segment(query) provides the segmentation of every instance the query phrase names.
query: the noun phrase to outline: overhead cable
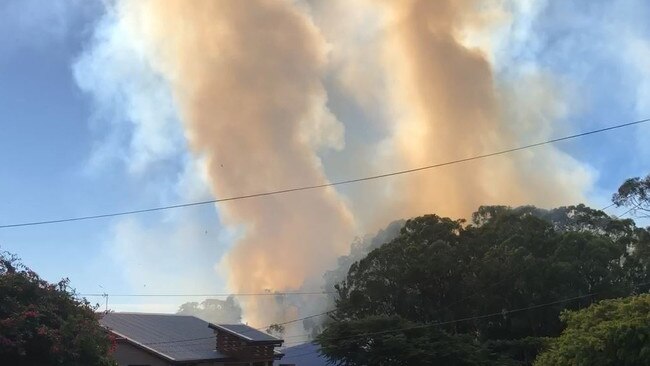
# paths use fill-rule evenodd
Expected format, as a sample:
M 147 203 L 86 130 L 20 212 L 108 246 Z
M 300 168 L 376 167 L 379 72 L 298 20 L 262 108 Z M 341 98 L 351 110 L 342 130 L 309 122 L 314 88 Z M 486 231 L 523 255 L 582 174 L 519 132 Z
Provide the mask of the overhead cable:
M 498 151 L 424 166 L 380 174 L 325 183 L 268 191 L 202 201 L 155 207 L 150 208 L 93 215 L 46 220 L 14 223 L 0 225 L 0 229 L 53 224 L 78 221 L 106 218 L 129 215 L 211 204 L 285 194 L 294 192 L 312 190 L 367 181 L 418 172 L 467 162 L 507 154 L 541 146 L 578 138 L 650 122 L 650 118 L 631 122 L 614 125 L 607 127 L 538 142 Z
M 144 294 L 140 293 L 130 294 L 92 293 L 83 293 L 77 294 L 78 296 L 89 297 L 107 297 L 105 296 L 114 297 L 227 297 L 231 296 L 238 297 L 261 296 L 277 296 L 300 295 L 317 295 L 334 294 L 334 291 L 317 291 L 313 292 L 274 292 L 252 293 L 226 293 L 204 294 L 183 294 L 179 293 L 157 294 Z

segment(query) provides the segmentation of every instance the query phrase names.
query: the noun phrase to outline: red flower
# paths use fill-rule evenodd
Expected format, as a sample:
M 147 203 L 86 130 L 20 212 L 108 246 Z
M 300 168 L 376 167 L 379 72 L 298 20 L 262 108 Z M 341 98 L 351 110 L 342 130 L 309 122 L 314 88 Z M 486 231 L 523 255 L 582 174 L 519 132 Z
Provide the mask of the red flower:
M 7 346 L 12 346 L 16 343 L 15 342 L 9 339 L 4 337 L 0 337 L 0 345 Z
M 108 336 L 110 343 L 109 353 L 113 353 L 115 352 L 117 348 L 117 344 L 115 335 L 111 334 L 108 335 Z

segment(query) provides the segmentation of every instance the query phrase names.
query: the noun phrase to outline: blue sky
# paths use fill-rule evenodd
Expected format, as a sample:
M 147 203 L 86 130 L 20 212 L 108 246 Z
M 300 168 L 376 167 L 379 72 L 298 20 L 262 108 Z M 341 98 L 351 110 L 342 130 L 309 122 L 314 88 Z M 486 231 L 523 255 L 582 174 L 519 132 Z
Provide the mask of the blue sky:
M 0 134 L 0 224 L 6 224 L 136 209 L 212 198 L 205 178 L 188 147 L 168 88 L 136 53 L 100 54 L 108 48 L 97 46 L 110 41 L 109 16 L 101 1 L 67 1 L 7 0 L 0 3 Z M 643 0 L 570 2 L 550 1 L 516 9 L 517 18 L 504 31 L 494 62 L 496 83 L 512 82 L 530 70 L 542 70 L 555 76 L 566 96 L 569 110 L 560 122 L 559 132 L 572 132 L 650 117 L 650 25 L 650 5 Z M 130 217 L 0 230 L 1 248 L 18 254 L 24 262 L 50 281 L 68 276 L 79 292 L 141 293 L 146 292 L 225 292 L 225 281 L 218 262 L 238 235 L 238 230 L 221 226 L 216 207 L 202 207 Z M 649 125 L 559 144 L 559 148 L 596 172 L 596 182 L 587 194 L 594 206 L 606 206 L 610 196 L 624 178 L 649 174 Z M 368 118 L 339 91 L 329 90 L 330 107 L 341 121 Z M 111 299 L 123 303 L 137 304 L 121 309 L 173 310 L 178 299 Z M 343 155 L 323 155 L 324 162 L 342 160 Z M 136 106 L 126 111 L 123 105 Z
M 14 0 L 0 4 L 0 43 L 4 51 L 0 55 L 0 110 L 3 114 L 0 136 L 0 154 L 4 173 L 0 182 L 0 219 L 3 223 L 85 215 L 91 213 L 119 211 L 125 208 L 148 207 L 176 201 L 176 195 L 160 188 L 166 181 L 175 182 L 185 155 L 174 156 L 152 167 L 145 173 L 131 174 L 120 156 L 126 140 L 130 139 L 128 127 L 116 132 L 106 119 L 110 117 L 99 112 L 93 98 L 83 91 L 75 77 L 74 66 L 93 34 L 93 28 L 104 14 L 103 4 L 88 1 L 48 2 Z M 165 292 L 207 293 L 223 292 L 223 283 L 218 280 L 214 268 L 220 254 L 219 245 L 213 245 L 223 240 L 214 207 L 198 207 L 190 211 L 195 231 L 187 234 L 186 240 L 193 241 L 194 251 L 184 250 L 185 256 L 169 256 L 171 244 L 165 238 L 166 222 L 181 221 L 185 213 L 167 213 L 142 215 L 136 219 L 88 221 L 51 226 L 38 226 L 22 229 L 3 230 L 0 234 L 2 249 L 18 254 L 24 262 L 50 281 L 68 276 L 79 293 L 152 291 Z M 164 278 L 146 277 L 135 279 L 123 266 L 125 262 L 134 268 L 156 265 L 163 272 L 176 272 L 180 267 L 188 275 L 207 279 L 192 289 L 168 290 Z M 140 244 L 149 248 L 149 258 L 129 258 L 127 249 L 118 255 L 110 243 L 115 233 L 131 229 L 160 232 L 159 243 L 149 237 Z M 208 194 L 200 194 L 195 199 L 208 198 Z

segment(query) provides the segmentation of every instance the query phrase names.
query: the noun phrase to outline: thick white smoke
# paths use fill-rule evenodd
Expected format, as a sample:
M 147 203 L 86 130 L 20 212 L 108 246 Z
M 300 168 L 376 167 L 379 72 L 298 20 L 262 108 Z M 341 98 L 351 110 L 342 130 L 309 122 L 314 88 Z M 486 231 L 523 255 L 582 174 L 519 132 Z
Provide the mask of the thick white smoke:
M 520 70 L 509 80 L 496 81 L 497 63 L 504 59 L 502 38 L 486 36 L 514 26 L 513 9 L 500 1 L 486 5 L 477 1 L 297 1 L 279 0 L 231 1 L 200 0 L 188 1 L 119 0 L 111 8 L 103 31 L 111 36 L 97 39 L 94 51 L 86 54 L 86 64 L 105 67 L 110 74 L 116 50 L 135 56 L 146 75 L 156 76 L 143 87 L 133 88 L 126 77 L 115 87 L 124 92 L 129 118 L 137 122 L 143 140 L 133 139 L 134 169 L 156 157 L 177 154 L 179 136 L 188 141 L 192 156 L 202 163 L 213 196 L 227 197 L 306 185 L 421 166 L 481 154 L 536 141 L 563 130 L 557 123 L 569 113 L 562 97 L 567 91 L 549 74 L 534 68 Z M 237 293 L 317 287 L 322 275 L 347 248 L 360 228 L 369 233 L 393 220 L 432 212 L 464 218 L 481 204 L 533 204 L 548 206 L 582 201 L 593 178 L 589 168 L 553 147 L 339 189 L 328 189 L 231 202 L 219 206 L 222 223 L 242 231 L 219 265 L 227 269 L 229 289 Z M 289 319 L 300 310 L 286 312 L 260 298 L 245 301 L 245 318 L 258 326 Z M 160 95 L 168 99 L 159 109 L 171 108 L 174 118 L 159 119 L 136 111 L 139 94 Z M 110 84 L 114 78 L 87 78 L 80 84 L 91 91 L 99 84 Z M 183 130 L 168 139 L 161 132 L 181 126 Z

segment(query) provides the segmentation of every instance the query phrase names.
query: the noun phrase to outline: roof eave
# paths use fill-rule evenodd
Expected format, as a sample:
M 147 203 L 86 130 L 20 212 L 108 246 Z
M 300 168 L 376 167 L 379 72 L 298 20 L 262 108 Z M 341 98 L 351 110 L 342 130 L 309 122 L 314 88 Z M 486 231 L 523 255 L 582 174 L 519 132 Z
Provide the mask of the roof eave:
M 118 341 L 125 341 L 134 346 L 154 355 L 158 357 L 174 363 L 190 363 L 210 361 L 228 361 L 230 358 L 219 357 L 195 359 L 179 360 L 145 345 L 109 328 L 104 326 L 106 330 L 122 338 Z
M 212 329 L 223 331 L 230 334 L 254 343 L 259 344 L 263 344 L 282 345 L 284 339 L 276 338 L 270 335 L 268 336 L 275 338 L 274 340 L 255 340 L 251 338 L 222 326 L 217 324 L 209 323 L 208 327 Z

